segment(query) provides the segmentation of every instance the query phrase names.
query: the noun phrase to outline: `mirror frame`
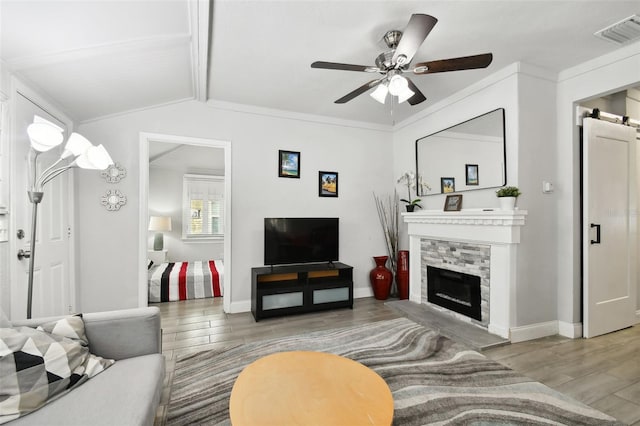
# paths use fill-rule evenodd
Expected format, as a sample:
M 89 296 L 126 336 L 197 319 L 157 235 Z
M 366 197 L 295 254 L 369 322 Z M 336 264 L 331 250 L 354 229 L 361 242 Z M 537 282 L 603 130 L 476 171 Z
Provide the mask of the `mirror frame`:
M 440 133 L 445 132 L 455 127 L 483 117 L 496 112 L 497 111 L 501 111 L 502 127 L 502 160 L 503 164 L 502 177 L 502 183 L 498 185 L 486 186 L 453 191 L 456 193 L 496 188 L 505 186 L 507 179 L 507 170 L 506 137 L 506 125 L 505 108 L 500 107 L 469 119 L 417 139 L 415 143 L 415 148 L 416 176 L 420 176 L 419 159 L 419 142 L 423 141 L 427 138 L 431 137 Z M 419 185 L 416 188 L 416 195 L 420 197 L 438 195 L 447 195 L 440 192 L 426 193 L 423 192 Z M 439 187 L 439 182 L 435 182 L 431 184 L 435 187 Z

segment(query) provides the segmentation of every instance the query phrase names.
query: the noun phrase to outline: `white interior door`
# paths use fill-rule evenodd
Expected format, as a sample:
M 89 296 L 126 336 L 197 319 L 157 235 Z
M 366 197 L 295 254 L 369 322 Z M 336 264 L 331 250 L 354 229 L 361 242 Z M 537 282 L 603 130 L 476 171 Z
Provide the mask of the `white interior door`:
M 631 326 L 635 323 L 636 295 L 637 232 L 635 218 L 631 214 L 636 208 L 635 184 L 636 162 L 635 143 L 637 131 L 633 128 L 586 117 L 583 122 L 583 319 L 584 337 L 592 337 Z
M 11 154 L 12 171 L 11 188 L 11 207 L 12 229 L 17 232 L 9 237 L 17 240 L 13 247 L 29 251 L 31 238 L 36 238 L 33 293 L 32 317 L 38 317 L 67 314 L 73 307 L 73 294 L 71 287 L 69 268 L 70 262 L 69 219 L 69 173 L 64 173 L 47 184 L 44 189 L 44 197 L 38 208 L 36 235 L 31 235 L 32 206 L 27 193 L 29 186 L 27 159 L 29 154 L 30 142 L 27 133 L 27 126 L 33 122 L 34 113 L 65 128 L 64 124 L 22 95 L 17 94 L 15 104 L 15 116 L 14 139 Z M 29 259 L 18 260 L 17 253 L 12 253 L 12 318 L 26 318 Z M 39 155 L 37 164 L 39 172 L 45 168 L 58 158 L 61 152 L 58 148 Z M 17 236 L 18 230 L 23 230 L 24 234 L 22 238 Z

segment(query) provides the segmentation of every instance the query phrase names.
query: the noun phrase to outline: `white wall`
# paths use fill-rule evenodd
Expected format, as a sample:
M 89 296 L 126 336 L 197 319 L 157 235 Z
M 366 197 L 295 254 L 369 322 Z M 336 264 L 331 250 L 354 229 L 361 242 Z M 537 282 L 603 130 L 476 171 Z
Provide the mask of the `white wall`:
M 0 102 L 5 103 L 5 111 L 0 110 L 0 114 L 5 114 L 0 119 L 2 122 L 0 132 L 0 208 L 9 210 L 9 143 L 10 139 L 8 136 L 10 130 L 9 123 L 8 105 L 9 95 L 9 75 L 4 65 L 0 60 Z M 0 242 L 0 308 L 6 315 L 10 315 L 11 312 L 10 299 L 11 301 L 9 267 L 9 242 Z M 9 221 L 8 215 L 0 216 L 0 220 L 6 225 Z
M 193 101 L 113 117 L 81 125 L 78 131 L 94 142 L 104 144 L 114 159 L 124 165 L 130 173 L 118 186 L 128 196 L 128 203 L 118 213 L 108 212 L 95 202 L 81 207 L 80 232 L 92 236 L 79 242 L 80 281 L 82 289 L 81 305 L 83 312 L 136 306 L 138 298 L 137 288 L 138 206 L 138 144 L 139 132 L 160 133 L 231 141 L 232 171 L 232 246 L 233 278 L 231 296 L 233 309 L 248 308 L 250 299 L 250 267 L 263 265 L 263 218 L 269 216 L 336 216 L 340 218 L 340 261 L 354 266 L 354 281 L 356 296 L 372 295 L 367 274 L 373 266 L 372 256 L 386 254 L 384 242 L 371 192 L 386 193 L 393 189 L 391 133 L 382 129 L 372 129 L 345 122 L 333 122 L 306 116 L 296 115 L 290 118 L 260 109 L 241 112 L 217 108 Z M 301 151 L 301 179 L 290 179 L 277 177 L 278 149 Z M 339 172 L 339 198 L 318 198 L 318 170 Z M 78 183 L 79 197 L 97 196 L 109 186 L 103 182 L 89 179 Z
M 637 86 L 640 81 L 640 43 L 636 43 L 560 73 L 557 89 L 557 125 L 556 142 L 557 174 L 556 196 L 558 200 L 557 224 L 558 242 L 558 274 L 557 278 L 558 304 L 558 320 L 566 325 L 565 330 L 572 328 L 578 333 L 581 320 L 580 237 L 579 157 L 578 147 L 579 133 L 576 124 L 575 107 L 580 101 L 620 91 L 632 86 Z
M 519 134 L 518 157 L 518 185 L 523 194 L 519 197 L 517 202 L 520 207 L 528 211 L 525 225 L 521 230 L 521 243 L 518 247 L 518 255 L 515 322 L 517 327 L 557 320 L 557 273 L 558 261 L 556 253 L 557 240 L 556 217 L 557 193 L 545 194 L 541 191 L 543 181 L 556 182 L 555 135 L 556 122 L 555 117 L 555 79 L 551 80 L 540 70 L 535 74 L 528 69 L 518 75 L 518 111 Z
M 172 222 L 172 230 L 164 233 L 164 247 L 167 251 L 168 260 L 172 262 L 181 261 L 192 261 L 218 259 L 224 259 L 224 241 L 220 240 L 213 242 L 207 240 L 186 242 L 182 240 L 182 220 L 183 172 L 166 168 L 151 167 L 149 171 L 149 190 L 148 205 L 149 215 L 171 216 Z M 212 156 L 217 155 L 224 155 L 223 150 L 210 148 Z M 154 232 L 149 232 L 148 247 L 153 247 Z

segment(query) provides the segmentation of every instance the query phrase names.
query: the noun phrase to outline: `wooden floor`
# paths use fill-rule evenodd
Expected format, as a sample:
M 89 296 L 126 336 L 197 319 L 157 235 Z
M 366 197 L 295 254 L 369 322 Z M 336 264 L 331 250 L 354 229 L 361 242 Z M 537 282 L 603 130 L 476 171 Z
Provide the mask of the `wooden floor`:
M 640 426 L 640 325 L 619 332 L 591 339 L 569 339 L 556 336 L 490 349 L 482 353 L 490 358 L 502 363 L 519 372 L 615 417 L 624 423 Z M 223 313 L 221 298 L 154 304 L 161 309 L 163 334 L 163 352 L 166 358 L 167 373 L 164 391 L 156 419 L 156 425 L 164 425 L 176 358 L 185 353 L 228 346 L 237 343 L 242 343 L 314 331 L 367 323 L 401 317 L 402 313 L 373 298 L 355 299 L 353 310 L 343 309 L 263 320 L 256 323 L 250 313 L 228 314 Z

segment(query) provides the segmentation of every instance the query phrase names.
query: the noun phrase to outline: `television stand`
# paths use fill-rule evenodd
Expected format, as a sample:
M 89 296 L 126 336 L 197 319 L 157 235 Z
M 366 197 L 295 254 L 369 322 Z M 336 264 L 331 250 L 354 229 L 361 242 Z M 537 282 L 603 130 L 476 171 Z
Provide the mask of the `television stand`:
M 353 307 L 353 267 L 342 263 L 330 263 L 256 267 L 252 268 L 252 313 L 256 321 L 264 318 L 330 309 Z

